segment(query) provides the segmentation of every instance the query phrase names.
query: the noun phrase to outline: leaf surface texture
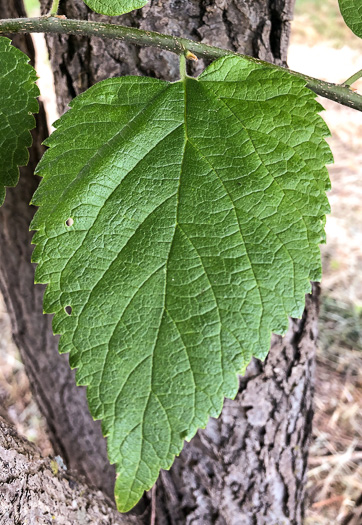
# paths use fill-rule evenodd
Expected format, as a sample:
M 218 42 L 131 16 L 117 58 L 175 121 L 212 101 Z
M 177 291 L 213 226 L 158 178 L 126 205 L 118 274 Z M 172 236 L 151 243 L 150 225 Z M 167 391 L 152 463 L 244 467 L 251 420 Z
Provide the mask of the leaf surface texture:
M 147 0 L 83 0 L 91 9 L 97 13 L 106 15 L 111 16 L 115 16 L 124 14 L 143 7 L 147 4 Z
M 16 186 L 19 178 L 19 167 L 27 164 L 29 156 L 27 148 L 31 146 L 32 140 L 29 130 L 35 128 L 35 120 L 32 114 L 38 112 L 38 106 L 37 97 L 39 93 L 36 83 L 36 73 L 33 67 L 29 64 L 29 58 L 18 49 L 13 46 L 8 38 L 0 37 L 0 205 L 4 203 L 6 187 Z
M 60 334 L 60 352 L 70 352 L 70 364 L 77 369 L 77 384 L 88 385 L 89 408 L 95 418 L 102 419 L 103 431 L 108 438 L 109 459 L 117 468 L 116 498 L 119 509 L 126 512 L 153 485 L 161 468 L 168 469 L 184 444 L 212 417 L 219 417 L 224 397 L 235 397 L 238 387 L 237 374 L 244 371 L 252 355 L 264 359 L 270 346 L 271 331 L 282 335 L 288 328 L 288 316 L 301 316 L 311 280 L 321 279 L 320 243 L 324 241 L 324 220 L 329 207 L 325 192 L 330 187 L 326 164 L 332 157 L 324 138 L 329 131 L 317 112 L 321 109 L 314 96 L 298 78 L 232 56 L 215 61 L 199 78 L 171 83 L 144 77 L 128 77 L 105 80 L 72 101 L 72 108 L 58 122 L 38 171 L 43 179 L 32 201 L 40 207 L 33 222 L 37 282 L 48 283 L 44 301 L 45 312 L 54 313 L 54 332 Z
M 339 4 L 340 10 L 346 24 L 358 37 L 362 38 L 362 0 L 339 0 Z

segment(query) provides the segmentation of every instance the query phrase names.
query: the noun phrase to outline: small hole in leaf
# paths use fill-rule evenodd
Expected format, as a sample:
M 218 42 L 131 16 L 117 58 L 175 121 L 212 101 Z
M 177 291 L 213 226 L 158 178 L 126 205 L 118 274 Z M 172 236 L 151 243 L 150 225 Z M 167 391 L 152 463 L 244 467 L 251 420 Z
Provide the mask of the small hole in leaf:
M 74 224 L 74 220 L 72 218 L 68 218 L 66 221 L 66 226 L 70 227 L 71 226 Z
M 69 315 L 71 315 L 72 311 L 72 307 L 68 305 L 68 306 L 65 307 L 65 312 Z

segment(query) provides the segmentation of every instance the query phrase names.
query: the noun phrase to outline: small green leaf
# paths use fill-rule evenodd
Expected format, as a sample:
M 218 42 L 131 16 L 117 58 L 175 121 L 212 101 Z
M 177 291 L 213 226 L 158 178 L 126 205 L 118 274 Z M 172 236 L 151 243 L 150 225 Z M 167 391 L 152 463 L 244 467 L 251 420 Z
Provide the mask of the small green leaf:
M 340 10 L 346 24 L 358 37 L 362 38 L 362 0 L 339 0 L 339 4 Z
M 111 16 L 115 16 L 124 14 L 143 7 L 146 5 L 148 0 L 83 0 L 91 9 L 97 13 L 106 15 Z
M 168 469 L 186 440 L 221 411 L 224 397 L 235 397 L 238 387 L 237 374 L 244 371 L 252 355 L 264 359 L 269 349 L 271 332 L 282 334 L 288 329 L 288 315 L 301 316 L 311 281 L 322 277 L 319 244 L 324 241 L 324 220 L 329 207 L 325 192 L 330 186 L 325 164 L 333 159 L 324 138 L 329 131 L 318 114 L 321 107 L 301 80 L 287 73 L 258 66 L 235 56 L 216 60 L 199 78 L 170 83 L 146 77 L 113 78 L 100 83 L 72 101 L 72 108 L 56 124 L 57 130 L 48 141 L 50 148 L 38 167 L 43 179 L 32 201 L 40 207 L 33 221 L 37 283 L 49 283 L 43 300 L 46 313 L 54 313 L 53 331 L 61 335 L 60 352 L 70 352 L 70 365 L 77 368 L 77 384 L 86 385 L 91 414 L 102 421 L 103 432 L 108 438 L 109 459 L 117 466 L 116 498 L 119 510 L 127 512 L 156 480 L 160 469 Z
M 4 37 L 0 37 L 0 206 L 4 201 L 6 187 L 16 186 L 19 178 L 19 167 L 27 164 L 29 156 L 27 148 L 31 146 L 32 140 L 29 130 L 35 128 L 35 120 L 32 113 L 38 113 L 38 104 L 37 99 L 39 91 L 35 83 L 37 78 L 34 68 L 28 64 L 29 58 L 18 49 L 12 46 L 10 40 Z

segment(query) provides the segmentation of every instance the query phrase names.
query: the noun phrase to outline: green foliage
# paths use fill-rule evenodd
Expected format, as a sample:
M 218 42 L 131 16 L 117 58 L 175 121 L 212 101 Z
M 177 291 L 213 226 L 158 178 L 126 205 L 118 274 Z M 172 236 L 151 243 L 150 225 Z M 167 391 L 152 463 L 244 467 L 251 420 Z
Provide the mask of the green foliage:
M 147 0 L 83 0 L 94 12 L 102 14 L 112 16 L 121 15 L 143 7 L 147 4 Z
M 33 221 L 37 283 L 49 283 L 44 298 L 44 312 L 54 313 L 53 331 L 61 335 L 59 352 L 70 352 L 70 365 L 77 368 L 77 383 L 88 386 L 89 407 L 95 419 L 102 419 L 103 432 L 108 438 L 108 453 L 117 470 L 116 499 L 120 511 L 128 511 L 154 482 L 161 468 L 168 469 L 184 444 L 212 417 L 218 417 L 225 397 L 234 398 L 238 387 L 237 374 L 244 371 L 252 355 L 264 359 L 269 349 L 271 331 L 282 335 L 288 328 L 288 316 L 302 315 L 305 294 L 310 291 L 310 280 L 321 279 L 319 243 L 324 242 L 324 220 L 329 207 L 325 192 L 330 187 L 325 163 L 331 162 L 331 153 L 324 139 L 329 131 L 317 112 L 322 108 L 301 80 L 287 73 L 254 64 L 237 57 L 227 57 L 214 62 L 197 80 L 189 77 L 174 84 L 146 77 L 114 78 L 101 82 L 72 101 L 70 110 L 56 124 L 57 129 L 46 143 L 50 147 L 37 168 L 43 179 L 32 202 L 40 207 Z
M 0 205 L 4 203 L 5 193 L 5 187 L 16 186 L 19 176 L 19 167 L 27 164 L 29 156 L 27 148 L 31 145 L 32 139 L 29 131 L 35 127 L 35 120 L 32 114 L 38 112 L 38 106 L 37 97 L 39 93 L 36 83 L 36 73 L 33 67 L 28 64 L 29 58 L 19 50 L 11 45 L 11 40 L 0 36 L 0 159 Z
M 24 0 L 24 5 L 26 12 L 28 16 L 39 16 L 40 12 L 40 5 L 39 0 Z
M 358 36 L 362 39 L 362 0 L 339 0 L 339 4 L 342 15 L 346 23 L 351 30 Z

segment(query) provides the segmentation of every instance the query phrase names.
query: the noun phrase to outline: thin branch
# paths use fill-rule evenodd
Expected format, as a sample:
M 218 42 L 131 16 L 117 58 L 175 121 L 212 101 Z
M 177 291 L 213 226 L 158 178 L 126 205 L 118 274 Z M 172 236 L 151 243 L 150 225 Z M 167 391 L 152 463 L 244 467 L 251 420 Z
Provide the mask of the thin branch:
M 346 80 L 342 85 L 348 87 L 349 87 L 358 80 L 362 77 L 362 69 L 358 71 L 353 75 Z
M 279 70 L 287 71 L 291 74 L 305 81 L 307 87 L 319 95 L 360 111 L 362 111 L 362 96 L 343 85 L 332 84 L 288 69 L 244 55 L 232 52 L 228 50 L 204 44 L 183 38 L 118 25 L 78 20 L 66 20 L 55 17 L 39 17 L 37 18 L 23 18 L 0 20 L 0 35 L 4 33 L 45 33 L 68 34 L 88 36 L 96 36 L 102 38 L 117 39 L 129 43 L 137 45 L 155 47 L 181 55 L 188 51 L 199 57 L 210 59 L 215 59 L 229 55 L 239 56 L 251 62 Z
M 309 458 L 308 462 L 310 466 L 317 466 L 323 464 L 331 464 L 347 462 L 357 462 L 362 461 L 362 451 L 358 451 L 353 453 L 347 457 L 345 453 L 341 454 L 333 454 L 321 456 L 313 457 Z

